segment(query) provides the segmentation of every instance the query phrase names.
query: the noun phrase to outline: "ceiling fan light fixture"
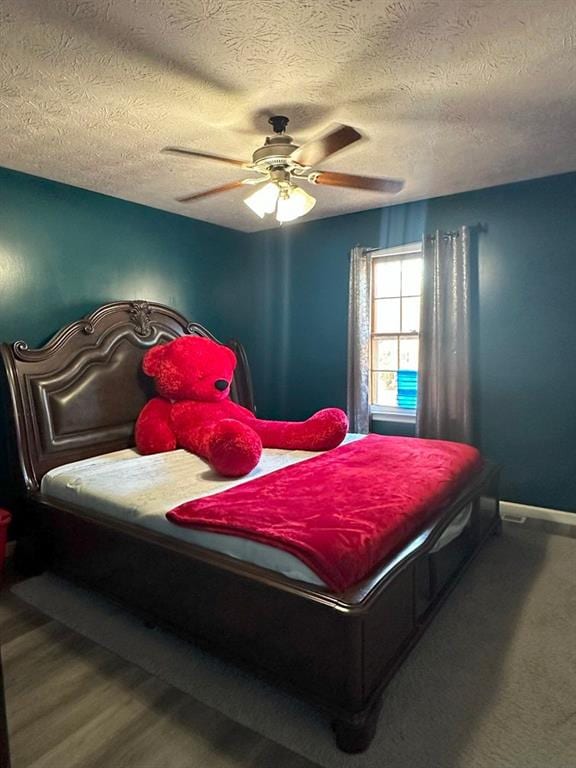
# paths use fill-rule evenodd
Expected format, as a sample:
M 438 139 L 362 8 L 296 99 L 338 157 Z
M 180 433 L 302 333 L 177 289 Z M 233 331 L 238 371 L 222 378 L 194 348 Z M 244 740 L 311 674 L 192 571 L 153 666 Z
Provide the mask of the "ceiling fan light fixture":
M 277 184 L 273 182 L 269 182 L 244 199 L 244 203 L 257 215 L 262 219 L 267 214 L 275 213 L 280 191 Z
M 280 223 L 291 221 L 303 216 L 309 212 L 316 205 L 316 199 L 309 194 L 302 188 L 296 186 L 292 186 L 288 188 L 281 190 L 277 203 L 276 212 L 276 218 Z

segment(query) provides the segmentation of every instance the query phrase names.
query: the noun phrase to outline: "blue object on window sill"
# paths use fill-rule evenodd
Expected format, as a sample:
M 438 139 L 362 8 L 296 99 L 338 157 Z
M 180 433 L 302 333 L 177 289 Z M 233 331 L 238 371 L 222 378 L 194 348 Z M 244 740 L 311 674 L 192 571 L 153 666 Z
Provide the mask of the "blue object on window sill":
M 417 403 L 418 377 L 418 372 L 413 370 L 399 370 L 397 374 L 397 403 L 399 407 L 415 410 Z

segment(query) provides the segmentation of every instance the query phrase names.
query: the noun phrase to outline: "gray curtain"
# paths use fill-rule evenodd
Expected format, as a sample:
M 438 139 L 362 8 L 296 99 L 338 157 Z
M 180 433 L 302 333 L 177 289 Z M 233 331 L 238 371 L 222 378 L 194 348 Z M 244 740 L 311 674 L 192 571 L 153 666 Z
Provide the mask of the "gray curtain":
M 463 226 L 458 232 L 450 233 L 437 232 L 425 238 L 423 250 L 424 270 L 422 294 L 417 431 L 418 436 L 473 443 L 470 344 L 470 258 L 469 229 Z
M 348 366 L 347 407 L 350 432 L 365 433 L 369 431 L 370 412 L 369 393 L 369 355 L 370 333 L 370 295 L 371 265 L 369 253 L 367 249 L 358 246 L 352 249 L 350 256 L 348 337 Z

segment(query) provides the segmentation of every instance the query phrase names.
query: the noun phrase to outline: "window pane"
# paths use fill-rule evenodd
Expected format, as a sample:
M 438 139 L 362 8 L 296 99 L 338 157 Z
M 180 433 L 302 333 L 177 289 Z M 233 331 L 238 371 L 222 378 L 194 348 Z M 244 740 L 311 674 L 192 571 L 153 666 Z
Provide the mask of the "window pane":
M 373 333 L 396 333 L 400 331 L 400 299 L 378 299 L 374 301 Z
M 400 291 L 401 279 L 401 265 L 400 261 L 380 260 L 375 260 L 373 274 L 373 294 L 375 298 L 384 297 L 397 297 L 401 295 Z
M 418 370 L 418 358 L 419 342 L 418 338 L 410 337 L 400 338 L 400 352 L 399 365 L 400 369 L 416 371 Z
M 420 301 L 420 297 L 416 298 L 408 298 L 402 299 L 402 332 L 419 332 Z
M 397 406 L 397 372 L 387 371 L 385 372 L 376 372 L 372 373 L 372 404 L 379 405 Z
M 402 295 L 420 295 L 421 291 L 422 261 L 421 259 L 407 259 L 402 264 Z
M 393 370 L 397 368 L 398 356 L 398 341 L 396 337 L 391 339 L 374 339 L 372 349 L 372 369 L 389 370 Z

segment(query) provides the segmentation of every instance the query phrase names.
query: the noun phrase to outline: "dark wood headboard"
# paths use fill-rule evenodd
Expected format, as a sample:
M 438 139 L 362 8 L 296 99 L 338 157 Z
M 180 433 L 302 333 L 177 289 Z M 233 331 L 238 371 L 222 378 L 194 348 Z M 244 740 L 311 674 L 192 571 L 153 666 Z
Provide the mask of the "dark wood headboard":
M 31 349 L 22 341 L 0 346 L 6 373 L 7 388 L 14 418 L 15 446 L 24 483 L 28 491 L 38 490 L 42 475 L 56 466 L 132 446 L 134 423 L 143 405 L 153 394 L 153 382 L 141 372 L 141 359 L 150 346 L 187 334 L 216 338 L 201 325 L 189 322 L 177 312 L 160 304 L 143 301 L 128 301 L 107 304 L 78 321 L 64 327 L 43 348 Z M 254 411 L 250 372 L 243 348 L 238 342 L 229 342 L 237 356 L 238 362 L 230 397 Z

